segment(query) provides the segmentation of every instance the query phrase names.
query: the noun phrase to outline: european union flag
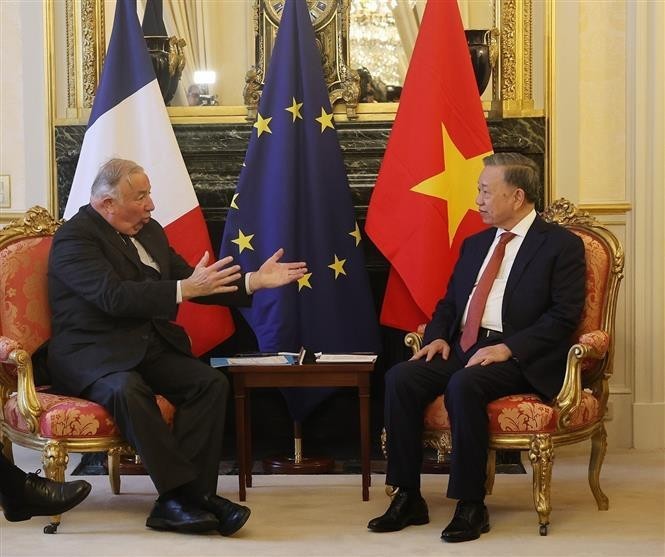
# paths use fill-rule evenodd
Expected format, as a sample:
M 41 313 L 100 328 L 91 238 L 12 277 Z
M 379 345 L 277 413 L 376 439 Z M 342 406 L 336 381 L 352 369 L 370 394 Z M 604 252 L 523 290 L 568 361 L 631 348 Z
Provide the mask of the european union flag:
M 228 215 L 221 247 L 221 254 L 231 254 L 243 269 L 255 269 L 279 248 L 284 246 L 287 260 L 307 261 L 308 272 L 297 284 L 256 292 L 251 308 L 241 311 L 256 334 L 261 351 L 297 351 L 303 346 L 310 350 L 328 352 L 379 351 L 378 325 L 364 262 L 362 237 L 356 221 L 320 57 L 305 0 L 288 0 L 283 13 L 242 172 Z M 324 395 L 308 392 L 306 399 L 287 391 L 286 396 L 293 419 L 301 421 Z

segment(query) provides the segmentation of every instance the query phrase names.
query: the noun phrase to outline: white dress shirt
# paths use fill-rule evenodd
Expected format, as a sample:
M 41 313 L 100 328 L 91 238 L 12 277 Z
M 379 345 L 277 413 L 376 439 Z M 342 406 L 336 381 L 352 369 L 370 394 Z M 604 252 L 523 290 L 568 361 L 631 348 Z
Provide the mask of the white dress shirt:
M 480 325 L 484 328 L 502 332 L 502 305 L 506 284 L 516 256 L 528 231 L 536 217 L 535 208 L 509 231 L 516 235 L 506 245 L 504 257 L 495 280 L 490 290 Z M 501 228 L 497 228 L 496 236 L 477 275 L 475 283 L 466 305 L 462 320 L 462 329 L 466 322 L 470 301 L 475 291 L 477 285 L 498 243 L 500 235 L 508 231 Z

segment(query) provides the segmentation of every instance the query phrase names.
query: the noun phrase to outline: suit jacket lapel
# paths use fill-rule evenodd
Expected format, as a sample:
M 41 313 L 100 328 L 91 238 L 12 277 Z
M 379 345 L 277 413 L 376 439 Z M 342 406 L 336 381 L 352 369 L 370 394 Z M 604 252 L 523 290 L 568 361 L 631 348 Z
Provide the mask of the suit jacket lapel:
M 126 258 L 136 267 L 140 268 L 141 263 L 137 256 L 134 254 L 134 250 L 129 249 L 124 240 L 116 230 L 100 215 L 89 204 L 81 208 L 97 226 L 97 229 L 104 240 L 110 243 Z

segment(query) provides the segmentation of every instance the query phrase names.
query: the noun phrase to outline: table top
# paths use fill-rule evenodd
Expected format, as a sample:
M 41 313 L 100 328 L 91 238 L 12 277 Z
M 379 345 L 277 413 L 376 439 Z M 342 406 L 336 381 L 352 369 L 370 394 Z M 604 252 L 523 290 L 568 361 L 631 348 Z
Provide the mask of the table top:
M 328 373 L 332 372 L 339 373 L 367 373 L 373 371 L 375 362 L 358 362 L 346 363 L 331 363 L 299 364 L 273 364 L 265 365 L 261 364 L 247 365 L 231 365 L 226 368 L 232 373 L 261 373 L 278 374 L 283 373 L 287 374 L 300 373 Z

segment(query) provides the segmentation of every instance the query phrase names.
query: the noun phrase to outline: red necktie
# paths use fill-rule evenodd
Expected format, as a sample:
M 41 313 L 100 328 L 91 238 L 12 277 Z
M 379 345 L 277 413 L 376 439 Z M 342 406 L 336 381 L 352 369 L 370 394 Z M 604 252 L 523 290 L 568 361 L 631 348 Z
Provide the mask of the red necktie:
M 465 352 L 476 343 L 481 321 L 490 290 L 497 275 L 503 259 L 506 245 L 516 234 L 509 232 L 505 232 L 500 235 L 499 241 L 494 250 L 479 280 L 470 302 L 466 321 L 460 342 L 460 346 Z

